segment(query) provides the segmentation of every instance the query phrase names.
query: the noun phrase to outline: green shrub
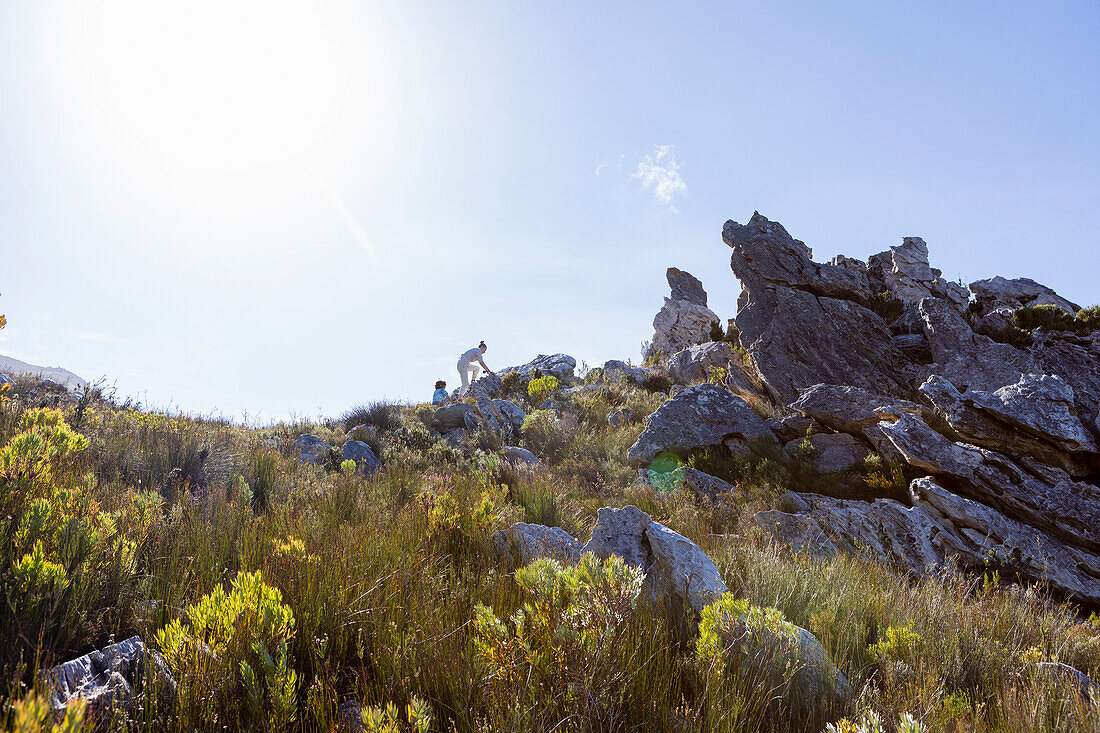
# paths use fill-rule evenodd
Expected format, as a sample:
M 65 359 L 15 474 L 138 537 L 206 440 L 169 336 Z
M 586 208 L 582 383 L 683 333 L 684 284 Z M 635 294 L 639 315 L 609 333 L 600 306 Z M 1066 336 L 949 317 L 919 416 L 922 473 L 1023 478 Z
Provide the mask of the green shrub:
M 884 290 L 873 295 L 868 303 L 868 308 L 884 319 L 888 324 L 892 323 L 902 316 L 906 308 L 906 304 L 902 301 L 894 296 L 889 290 Z
M 374 401 L 365 404 L 359 405 L 343 413 L 340 419 L 345 432 L 359 425 L 371 425 L 383 432 L 389 432 L 401 427 L 401 406 L 384 401 Z
M 538 456 L 550 461 L 556 461 L 569 442 L 570 437 L 565 425 L 552 410 L 535 410 L 527 415 L 522 423 L 523 441 L 526 447 Z
M 556 377 L 549 375 L 532 379 L 528 385 L 527 392 L 533 405 L 539 405 L 543 402 L 560 387 L 560 382 Z
M 1016 327 L 1025 331 L 1037 329 L 1052 331 L 1067 331 L 1082 335 L 1087 335 L 1100 328 L 1100 305 L 1081 309 L 1074 316 L 1056 305 L 1038 305 L 1036 306 L 1025 306 L 1016 310 L 1013 316 L 1013 322 Z

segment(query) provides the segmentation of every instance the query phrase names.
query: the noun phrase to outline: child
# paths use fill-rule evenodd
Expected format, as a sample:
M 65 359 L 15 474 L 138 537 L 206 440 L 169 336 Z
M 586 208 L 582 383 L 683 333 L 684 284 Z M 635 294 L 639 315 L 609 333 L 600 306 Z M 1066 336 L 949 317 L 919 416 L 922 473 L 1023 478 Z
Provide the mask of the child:
M 448 396 L 448 392 L 446 390 L 446 382 L 443 380 L 438 380 L 435 384 L 435 391 L 433 394 L 432 405 L 440 405 Z

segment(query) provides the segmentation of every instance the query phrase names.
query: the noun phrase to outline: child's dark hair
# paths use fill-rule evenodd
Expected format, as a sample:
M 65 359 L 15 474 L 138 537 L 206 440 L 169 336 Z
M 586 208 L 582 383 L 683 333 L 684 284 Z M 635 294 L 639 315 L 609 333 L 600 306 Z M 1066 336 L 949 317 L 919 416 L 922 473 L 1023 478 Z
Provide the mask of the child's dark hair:
M 479 344 L 479 348 L 487 348 L 484 340 L 481 340 Z
M 435 384 L 435 389 L 442 389 L 446 388 L 446 381 L 442 380 L 437 380 Z

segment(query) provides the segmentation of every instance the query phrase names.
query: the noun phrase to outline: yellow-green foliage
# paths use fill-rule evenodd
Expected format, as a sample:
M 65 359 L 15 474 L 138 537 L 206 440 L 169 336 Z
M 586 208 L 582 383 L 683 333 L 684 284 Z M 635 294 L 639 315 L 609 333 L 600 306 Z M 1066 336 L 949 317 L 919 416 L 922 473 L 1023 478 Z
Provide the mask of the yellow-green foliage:
M 202 710 L 201 722 L 209 723 L 218 718 L 217 702 L 227 703 L 238 689 L 238 670 L 252 721 L 262 720 L 275 727 L 289 723 L 295 716 L 296 677 L 288 667 L 286 642 L 293 637 L 295 626 L 294 612 L 283 603 L 280 591 L 267 585 L 259 571 L 250 573 L 241 571 L 228 591 L 221 584 L 186 610 L 186 623 L 175 618 L 155 634 L 155 643 L 180 685 L 184 707 Z M 269 650 L 279 650 L 277 659 L 271 658 Z
M 87 449 L 87 440 L 70 429 L 59 410 L 34 409 L 24 412 L 19 422 L 20 432 L 0 452 L 0 477 L 9 482 L 13 490 L 27 491 L 46 486 L 53 480 L 55 472 L 68 456 Z
M 372 706 L 363 708 L 361 712 L 361 718 L 367 733 L 400 733 L 405 730 L 414 733 L 426 733 L 431 727 L 432 716 L 430 706 L 421 698 L 413 694 L 405 707 L 404 718 L 400 715 L 397 706 L 392 702 L 387 702 L 385 706 Z
M 497 698 L 519 696 L 531 703 L 538 688 L 524 685 L 524 680 L 534 677 L 541 686 L 568 694 L 578 686 L 594 695 L 609 694 L 616 683 L 616 649 L 634 609 L 644 575 L 636 568 L 625 565 L 620 558 L 613 556 L 601 561 L 588 553 L 575 565 L 565 565 L 553 559 L 541 558 L 515 571 L 515 581 L 527 598 L 522 607 L 504 621 L 486 605 L 479 603 L 474 608 L 475 642 L 479 657 L 488 672 L 489 694 Z
M 745 599 L 726 594 L 703 609 L 699 625 L 699 637 L 696 647 L 696 655 L 703 664 L 718 671 L 725 667 L 729 650 L 736 644 L 737 648 L 749 652 L 760 647 L 774 647 L 779 640 L 795 641 L 797 637 L 797 628 L 786 620 L 782 612 L 773 607 L 762 607 L 754 605 Z M 745 640 L 749 642 L 745 647 L 738 643 Z
M 560 381 L 555 377 L 551 375 L 547 375 L 532 379 L 528 385 L 527 392 L 533 404 L 537 405 L 542 403 L 547 397 L 558 389 L 560 385 Z
M 879 716 L 874 711 L 867 711 L 857 723 L 847 719 L 843 719 L 834 724 L 828 724 L 825 729 L 826 733 L 886 733 L 886 729 L 883 725 Z M 897 733 L 925 733 L 926 728 L 907 713 L 903 713 L 899 718 L 896 728 Z
M 78 697 L 68 704 L 62 717 L 58 721 L 46 696 L 32 690 L 27 695 L 12 704 L 10 726 L 11 733 L 80 733 L 88 728 L 85 723 L 87 705 L 83 699 Z
M 909 625 L 899 627 L 895 626 L 887 627 L 880 641 L 869 647 L 869 652 L 876 658 L 884 662 L 894 661 L 911 663 L 916 655 L 920 650 L 923 640 Z

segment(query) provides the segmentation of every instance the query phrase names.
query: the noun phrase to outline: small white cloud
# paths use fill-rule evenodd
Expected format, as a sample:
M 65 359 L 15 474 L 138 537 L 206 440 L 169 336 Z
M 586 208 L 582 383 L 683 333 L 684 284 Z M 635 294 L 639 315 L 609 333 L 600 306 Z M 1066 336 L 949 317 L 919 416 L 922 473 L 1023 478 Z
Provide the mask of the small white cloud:
M 687 194 L 687 187 L 679 172 L 681 164 L 675 157 L 674 147 L 670 145 L 657 145 L 652 153 L 645 156 L 630 178 L 639 180 L 643 189 L 651 192 L 660 203 L 668 206 L 672 212 L 676 211 L 672 203 L 675 196 Z
M 602 173 L 601 172 L 607 165 L 606 161 L 601 163 L 596 167 L 595 171 L 595 175 L 598 176 Z

